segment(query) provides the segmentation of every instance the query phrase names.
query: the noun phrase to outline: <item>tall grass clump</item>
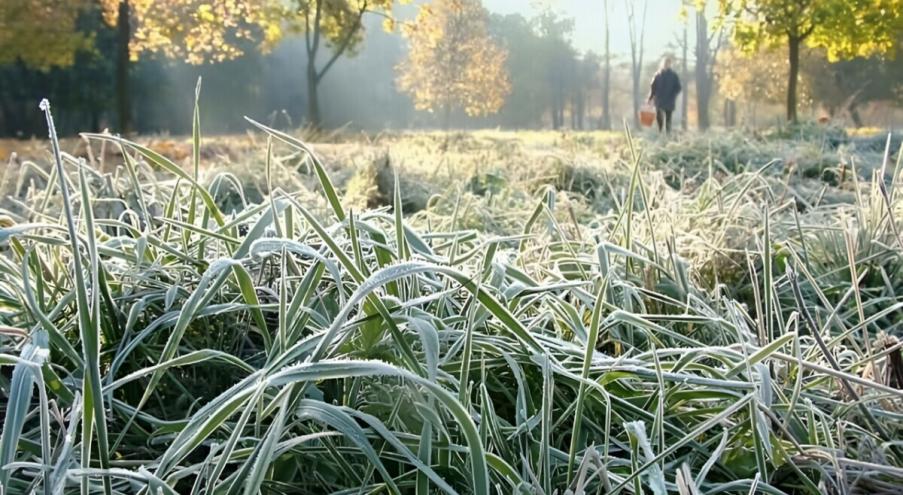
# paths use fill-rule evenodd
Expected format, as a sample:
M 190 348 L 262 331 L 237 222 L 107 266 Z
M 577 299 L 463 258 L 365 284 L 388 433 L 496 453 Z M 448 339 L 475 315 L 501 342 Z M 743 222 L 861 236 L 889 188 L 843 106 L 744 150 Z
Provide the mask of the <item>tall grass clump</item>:
M 202 160 L 199 109 L 195 110 L 192 162 L 188 170 L 147 146 L 106 134 L 85 134 L 86 140 L 121 150 L 122 165 L 107 174 L 60 150 L 46 105 L 53 155 L 46 188 L 35 192 L 0 232 L 5 251 L 0 259 L 0 389 L 4 393 L 0 483 L 4 493 L 573 493 L 898 493 L 903 483 L 903 393 L 899 380 L 902 270 L 900 166 L 888 153 L 882 170 L 856 186 L 857 204 L 798 212 L 793 197 L 775 197 L 771 182 L 752 172 L 721 182 L 712 177 L 674 208 L 664 201 L 677 193 L 644 168 L 643 152 L 629 139 L 629 181 L 611 195 L 612 212 L 588 223 L 564 211 L 554 189 L 539 189 L 515 234 L 496 235 L 458 227 L 458 206 L 445 221 L 409 223 L 399 209 L 350 210 L 311 146 L 290 135 L 250 121 L 267 139 L 264 199 L 221 210 L 230 179 Z M 271 181 L 274 147 L 300 152 L 315 176 L 325 210 Z M 704 248 L 729 242 L 734 278 L 706 280 Z M 405 190 L 395 185 L 391 204 L 403 205 Z

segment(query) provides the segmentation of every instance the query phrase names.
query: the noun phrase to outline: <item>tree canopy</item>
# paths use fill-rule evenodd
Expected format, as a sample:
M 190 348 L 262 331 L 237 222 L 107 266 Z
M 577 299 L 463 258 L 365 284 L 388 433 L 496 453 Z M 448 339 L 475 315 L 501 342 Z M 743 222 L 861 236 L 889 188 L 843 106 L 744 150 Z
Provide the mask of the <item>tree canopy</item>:
M 93 49 L 94 43 L 94 33 L 80 30 L 78 21 L 83 11 L 91 5 L 88 1 L 62 0 L 3 0 L 0 10 L 0 64 L 7 64 L 18 61 L 37 69 L 46 70 L 52 67 L 70 66 L 74 63 L 76 53 Z
M 249 0 L 234 0 L 215 2 L 200 0 L 128 0 L 132 29 L 132 33 L 129 45 L 130 59 L 135 62 L 144 53 L 161 53 L 169 58 L 180 59 L 192 64 L 224 61 L 243 55 L 249 47 L 268 49 L 282 37 L 281 11 L 274 4 Z M 121 0 L 100 0 L 105 21 L 111 26 L 117 26 Z
M 800 47 L 823 48 L 832 61 L 880 54 L 894 57 L 898 45 L 899 33 L 903 32 L 903 0 L 718 0 L 722 15 L 734 21 L 733 40 L 739 48 L 751 53 L 763 47 L 771 48 L 786 47 L 788 51 L 787 118 L 791 121 L 797 121 L 797 87 L 799 75 Z
M 810 87 L 813 100 L 818 101 L 831 116 L 835 116 L 839 112 L 846 112 L 856 126 L 862 126 L 863 122 L 859 112 L 859 107 L 868 102 L 879 101 L 889 102 L 898 105 L 903 104 L 903 62 L 890 63 L 880 56 L 862 57 L 832 62 L 821 51 L 817 51 L 802 64 L 802 79 Z
M 422 6 L 415 21 L 404 26 L 403 31 L 410 44 L 409 56 L 399 67 L 399 87 L 413 97 L 416 108 L 433 112 L 441 110 L 448 114 L 453 108 L 462 110 L 469 116 L 479 116 L 495 113 L 502 107 L 511 87 L 505 67 L 507 52 L 490 37 L 488 27 L 488 14 L 478 0 L 437 0 L 431 4 Z

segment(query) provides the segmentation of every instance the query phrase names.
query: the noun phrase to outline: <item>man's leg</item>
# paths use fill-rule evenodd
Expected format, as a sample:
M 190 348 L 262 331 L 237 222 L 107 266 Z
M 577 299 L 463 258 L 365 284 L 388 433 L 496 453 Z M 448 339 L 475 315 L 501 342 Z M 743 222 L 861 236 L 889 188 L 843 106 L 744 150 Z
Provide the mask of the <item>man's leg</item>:
M 663 128 L 664 112 L 661 108 L 656 108 L 656 119 L 657 125 L 659 132 L 661 132 Z
M 665 112 L 665 119 L 666 131 L 669 135 L 671 133 L 672 123 L 672 116 L 673 110 L 668 110 L 666 111 Z

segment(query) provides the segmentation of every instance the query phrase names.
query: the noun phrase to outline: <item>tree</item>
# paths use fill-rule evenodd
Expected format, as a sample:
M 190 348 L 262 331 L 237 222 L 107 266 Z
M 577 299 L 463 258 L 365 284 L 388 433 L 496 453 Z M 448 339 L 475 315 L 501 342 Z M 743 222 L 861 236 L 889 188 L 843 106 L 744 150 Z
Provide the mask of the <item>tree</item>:
M 682 71 L 681 76 L 686 78 L 689 73 L 688 70 L 688 27 L 686 23 L 684 23 L 682 38 L 679 43 L 681 50 L 682 57 L 681 58 Z M 689 91 L 681 91 L 681 117 L 680 119 L 681 129 L 685 131 L 688 129 L 688 112 L 689 100 L 688 95 Z
M 132 118 L 129 81 L 129 66 L 131 62 L 130 48 L 131 36 L 131 8 L 128 0 L 121 0 L 116 7 L 115 16 L 112 15 L 112 7 L 107 7 L 107 22 L 115 26 L 116 36 L 115 73 L 116 101 L 118 122 L 121 134 L 127 134 L 131 130 Z
M 131 66 L 145 53 L 159 53 L 170 59 L 180 59 L 192 64 L 220 62 L 237 58 L 253 47 L 266 51 L 289 33 L 304 33 L 307 51 L 308 120 L 316 127 L 321 123 L 318 88 L 325 75 L 340 57 L 352 52 L 363 39 L 362 17 L 368 13 L 384 15 L 388 22 L 393 0 L 235 0 L 221 1 L 199 0 L 4 0 L 0 5 L 0 63 L 10 60 L 22 60 L 29 65 L 42 68 L 71 66 L 76 52 L 94 49 L 95 32 L 80 30 L 78 18 L 100 6 L 106 25 L 116 33 L 115 51 L 108 55 L 114 62 L 114 75 L 117 98 L 116 109 L 119 130 L 127 133 L 131 120 L 131 91 L 129 85 Z M 317 64 L 318 55 L 324 46 L 332 50 L 323 66 Z
M 547 77 L 551 70 L 552 61 L 547 58 L 544 47 L 546 40 L 540 36 L 532 23 L 520 14 L 511 14 L 507 15 L 491 14 L 490 19 L 490 33 L 507 52 L 505 63 L 507 73 L 511 75 L 511 90 L 495 120 L 502 125 L 515 128 L 540 126 L 546 111 L 550 88 Z
M 675 41 L 668 45 L 669 49 L 674 48 L 680 51 L 681 71 L 679 75 L 682 81 L 688 81 L 689 77 L 689 73 L 688 54 L 689 50 L 688 25 L 686 9 L 686 5 L 682 3 L 681 7 L 679 17 L 683 24 L 681 36 L 675 35 Z M 680 94 L 681 99 L 680 104 L 680 121 L 681 129 L 685 131 L 688 129 L 688 125 L 689 91 L 683 90 Z
M 422 6 L 414 22 L 405 25 L 403 31 L 411 46 L 408 56 L 398 67 L 398 85 L 404 91 L 410 94 L 417 109 L 433 112 L 443 111 L 443 127 L 449 129 L 451 110 L 460 109 L 470 116 L 488 115 L 497 112 L 502 106 L 511 88 L 505 65 L 507 53 L 490 37 L 487 26 L 488 14 L 478 0 L 437 0 L 433 3 Z
M 611 130 L 611 124 L 610 99 L 611 65 L 611 58 L 609 38 L 610 38 L 610 26 L 608 0 L 604 0 L 603 9 L 605 22 L 604 31 L 604 62 L 601 85 L 602 87 L 602 109 L 601 128 L 604 130 Z
M 825 48 L 831 61 L 875 54 L 894 54 L 897 48 L 898 35 L 903 29 L 903 0 L 719 0 L 721 14 L 734 19 L 736 23 L 734 31 L 734 41 L 741 48 L 753 51 L 761 46 L 774 47 L 785 45 L 788 51 L 788 68 L 786 92 L 786 110 L 788 122 L 797 122 L 797 92 L 800 68 L 800 50 L 804 46 Z
M 625 0 L 625 6 L 627 13 L 628 27 L 631 55 L 631 74 L 632 78 L 633 114 L 634 127 L 639 128 L 639 111 L 642 99 L 640 87 L 640 81 L 643 64 L 645 27 L 646 15 L 648 4 L 648 0 L 643 0 L 643 10 L 640 24 L 637 27 L 635 7 L 636 3 L 630 0 Z
M 61 68 L 71 67 L 78 60 L 91 69 L 79 75 L 93 76 L 98 63 L 84 64 L 86 59 L 96 60 L 94 49 L 96 36 L 92 30 L 81 29 L 92 6 L 96 8 L 89 0 L 1 0 L 0 5 L 0 75 L 0 133 L 11 134 L 23 131 L 41 124 L 40 115 L 33 110 L 36 100 L 31 92 L 36 89 L 46 91 L 54 78 L 47 77 Z M 66 92 L 67 103 L 71 105 L 85 93 L 81 81 L 66 80 L 72 89 Z M 103 84 L 92 85 L 95 97 L 103 93 Z M 99 24 L 99 15 L 95 16 Z
M 863 57 L 835 62 L 830 62 L 823 50 L 814 50 L 801 64 L 801 81 L 811 89 L 813 99 L 824 107 L 831 117 L 836 117 L 839 111 L 845 112 L 856 127 L 864 126 L 858 107 L 868 102 L 881 101 L 898 106 L 903 105 L 903 63 L 876 56 L 867 58 Z
M 565 126 L 565 108 L 568 96 L 573 90 L 576 73 L 576 59 L 577 55 L 571 43 L 570 39 L 574 26 L 573 18 L 561 17 L 550 9 L 546 9 L 538 16 L 534 20 L 537 32 L 542 40 L 541 50 L 536 55 L 541 59 L 546 61 L 546 68 L 544 78 L 548 81 L 549 89 L 549 99 L 552 127 L 557 130 Z
M 102 129 L 104 110 L 111 106 L 114 88 L 111 82 L 112 64 L 103 54 L 111 53 L 112 33 L 106 28 L 101 15 L 100 5 L 94 0 L 78 0 L 58 1 L 11 0 L 0 2 L 0 135 L 33 135 L 47 131 L 41 113 L 33 111 L 35 103 L 44 97 L 51 97 L 54 103 L 67 110 L 65 119 L 61 119 L 56 126 L 63 133 Z
M 143 52 L 160 52 L 170 57 L 184 58 L 190 63 L 217 62 L 243 55 L 243 47 L 256 38 L 271 42 L 279 37 L 278 10 L 264 3 L 251 0 L 233 0 L 225 2 L 209 2 L 201 0 L 4 0 L 0 6 L 0 64 L 18 60 L 30 67 L 46 70 L 55 67 L 70 67 L 79 52 L 97 52 L 96 41 L 103 26 L 90 22 L 79 22 L 86 17 L 96 16 L 99 8 L 105 23 L 116 31 L 114 66 L 119 132 L 128 132 L 131 120 L 129 81 L 129 67 Z
M 55 67 L 65 67 L 73 64 L 77 53 L 90 50 L 93 46 L 93 33 L 79 31 L 77 24 L 80 16 L 91 3 L 85 0 L 4 0 L 0 4 L 0 65 L 7 64 L 19 61 L 31 68 L 46 70 Z
M 553 128 L 559 129 L 565 125 L 565 117 L 569 109 L 570 124 L 575 130 L 586 127 L 588 113 L 592 107 L 591 102 L 599 87 L 599 72 L 600 58 L 592 51 L 579 55 L 573 47 L 570 38 L 574 20 L 559 15 L 549 9 L 534 18 L 529 20 L 518 14 L 504 16 L 494 15 L 490 17 L 490 32 L 507 52 L 506 68 L 511 77 L 511 91 L 496 120 L 509 127 L 540 126 L 547 111 L 550 116 Z
M 340 57 L 351 54 L 363 39 L 364 29 L 363 18 L 367 13 L 385 16 L 387 29 L 391 27 L 392 0 L 234 0 L 219 2 L 203 0 L 102 0 L 119 10 L 108 9 L 110 25 L 116 25 L 123 41 L 119 45 L 131 47 L 130 59 L 135 59 L 142 51 L 160 52 L 171 58 L 180 58 L 192 64 L 226 61 L 242 55 L 251 45 L 266 51 L 288 34 L 303 33 L 307 58 L 306 65 L 307 111 L 308 124 L 317 129 L 323 124 L 318 92 L 321 82 Z M 318 57 L 323 46 L 331 50 L 326 62 L 318 66 Z M 130 18 L 137 25 L 129 43 L 125 42 Z M 127 83 L 126 69 L 119 68 L 116 73 Z M 118 11 L 133 12 L 127 16 L 119 16 Z
M 116 30 L 115 73 L 119 130 L 124 133 L 129 131 L 131 124 L 131 92 L 129 88 L 129 68 L 143 53 L 156 52 L 171 58 L 183 59 L 190 64 L 225 61 L 243 55 L 247 46 L 253 44 L 263 48 L 271 47 L 281 35 L 279 9 L 265 3 L 251 0 L 233 0 L 225 2 L 208 2 L 201 0 L 101 0 L 105 22 Z
M 710 101 L 715 89 L 715 79 L 714 74 L 718 54 L 724 39 L 724 33 L 723 24 L 718 24 L 717 28 L 710 33 L 709 24 L 705 10 L 705 2 L 696 1 L 696 12 L 695 78 L 696 88 L 697 118 L 699 129 L 704 130 L 710 128 Z
M 748 53 L 732 47 L 722 54 L 721 61 L 716 68 L 716 75 L 719 85 L 719 92 L 722 97 L 745 104 L 748 116 L 754 121 L 756 117 L 756 108 L 762 104 L 781 104 L 786 94 L 786 77 L 789 61 L 785 58 L 780 56 L 773 50 L 763 48 L 753 53 Z M 810 91 L 804 79 L 799 87 L 799 100 L 807 104 L 811 103 Z
M 304 32 L 307 59 L 306 74 L 308 124 L 315 128 L 322 126 L 322 117 L 319 99 L 319 87 L 321 82 L 340 57 L 353 53 L 355 48 L 363 41 L 364 29 L 363 19 L 365 15 L 372 14 L 385 17 L 385 28 L 389 30 L 394 29 L 394 21 L 391 16 L 393 0 L 292 0 L 280 14 L 287 22 L 287 32 Z M 321 49 L 325 46 L 330 49 L 329 58 L 319 67 L 317 61 Z M 268 0 L 277 6 L 283 5 L 284 0 Z M 277 38 L 282 33 L 273 33 Z M 409 0 L 402 0 L 406 4 Z
M 600 63 L 598 55 L 591 51 L 584 53 L 582 57 L 573 60 L 572 64 L 574 69 L 572 72 L 571 97 L 571 114 L 572 128 L 576 130 L 581 130 L 585 129 L 587 108 L 590 106 L 590 95 L 593 89 L 598 87 L 599 80 L 598 76 Z

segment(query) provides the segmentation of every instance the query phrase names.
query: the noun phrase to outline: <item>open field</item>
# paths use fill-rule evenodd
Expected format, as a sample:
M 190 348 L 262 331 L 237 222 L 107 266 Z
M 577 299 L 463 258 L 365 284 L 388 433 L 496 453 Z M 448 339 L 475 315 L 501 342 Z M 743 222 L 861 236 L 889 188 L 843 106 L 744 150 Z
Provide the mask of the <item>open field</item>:
M 175 493 L 810 493 L 899 493 L 903 484 L 903 317 L 903 202 L 900 140 L 845 138 L 837 130 L 805 126 L 795 130 L 691 134 L 671 140 L 617 133 L 479 132 L 453 135 L 423 133 L 314 137 L 313 156 L 298 135 L 262 128 L 242 137 L 122 141 L 103 135 L 88 136 L 91 152 L 76 141 L 65 141 L 59 169 L 47 151 L 50 143 L 3 142 L 21 153 L 3 172 L 3 255 L 0 259 L 0 389 L 5 395 L 0 479 L 13 493 L 93 491 Z

